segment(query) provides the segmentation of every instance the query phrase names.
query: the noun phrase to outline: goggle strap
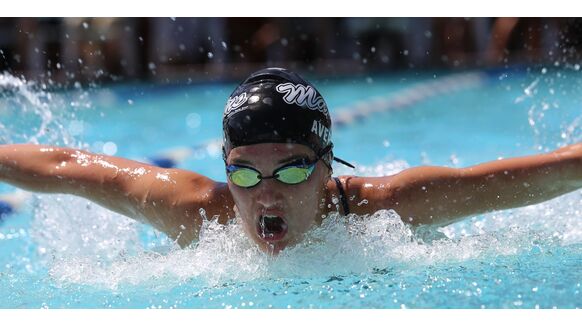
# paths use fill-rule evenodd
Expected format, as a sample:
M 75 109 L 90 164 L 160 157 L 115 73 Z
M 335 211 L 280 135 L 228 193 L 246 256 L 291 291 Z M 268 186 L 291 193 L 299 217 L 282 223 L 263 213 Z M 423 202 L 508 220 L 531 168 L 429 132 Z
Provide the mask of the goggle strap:
M 319 159 L 321 158 L 330 151 L 333 147 L 333 143 L 331 143 L 323 149 L 322 150 L 318 155 L 317 158 Z M 353 169 L 355 169 L 355 166 L 337 157 L 333 156 L 333 160 L 334 160 Z M 331 165 L 324 161 L 324 162 L 331 170 Z
M 339 158 L 334 156 L 333 159 L 334 160 L 349 167 L 353 169 L 355 169 L 355 166 Z

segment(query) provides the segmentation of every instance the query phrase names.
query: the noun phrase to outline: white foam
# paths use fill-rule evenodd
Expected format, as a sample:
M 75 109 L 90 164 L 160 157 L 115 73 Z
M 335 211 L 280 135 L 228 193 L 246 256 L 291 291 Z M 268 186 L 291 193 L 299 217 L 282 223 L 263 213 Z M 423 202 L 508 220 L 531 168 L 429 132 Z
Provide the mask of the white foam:
M 86 210 L 78 210 L 85 201 L 62 200 L 59 206 L 48 206 L 54 202 L 46 199 L 41 203 L 43 223 L 33 235 L 39 245 L 52 260 L 47 262 L 51 277 L 61 284 L 77 283 L 115 289 L 122 285 L 144 285 L 170 288 L 194 279 L 199 283 L 211 286 L 225 282 L 296 277 L 325 277 L 369 272 L 374 269 L 405 265 L 422 266 L 510 255 L 548 247 L 582 243 L 582 223 L 579 219 L 582 200 L 581 192 L 575 192 L 549 202 L 516 210 L 494 213 L 478 217 L 441 229 L 445 236 L 431 241 L 426 234 L 417 233 L 401 221 L 395 211 L 383 210 L 366 217 L 330 215 L 321 226 L 308 232 L 302 242 L 286 249 L 276 257 L 263 253 L 247 238 L 239 224 L 225 226 L 213 221 L 207 221 L 202 230 L 200 241 L 190 248 L 182 250 L 169 242 L 165 248 L 141 247 L 137 237 L 137 226 L 119 216 L 93 206 Z M 68 212 L 69 217 L 62 217 L 63 211 Z M 71 211 L 79 211 L 73 216 Z
M 229 281 L 239 281 L 283 277 L 320 277 L 367 272 L 376 268 L 384 268 L 396 265 L 425 265 L 485 258 L 489 256 L 507 255 L 557 245 L 565 246 L 582 243 L 582 222 L 581 218 L 582 193 L 578 191 L 548 202 L 515 210 L 493 213 L 472 218 L 440 230 L 444 237 L 431 230 L 421 229 L 414 231 L 400 220 L 396 212 L 383 210 L 366 217 L 330 215 L 321 226 L 310 231 L 301 243 L 284 251 L 276 258 L 262 252 L 247 238 L 239 224 L 223 226 L 214 221 L 207 221 L 202 229 L 200 241 L 192 247 L 182 250 L 163 236 L 157 238 L 153 230 L 87 201 L 73 196 L 36 195 L 34 206 L 34 218 L 29 233 L 42 261 L 35 265 L 47 268 L 52 279 L 62 284 L 76 283 L 114 289 L 125 284 L 145 286 L 156 288 L 172 287 L 193 279 L 204 284 L 213 285 Z M 71 122 L 59 109 L 89 108 L 86 94 L 82 93 L 66 106 L 49 92 L 35 90 L 33 84 L 6 74 L 0 74 L 0 87 L 2 92 L 13 92 L 13 96 L 0 99 L 0 116 L 6 116 L 25 127 L 22 134 L 17 128 L 6 129 L 0 124 L 0 142 L 47 142 L 73 146 L 74 139 L 68 136 L 65 122 Z M 358 165 L 357 172 L 338 167 L 335 173 L 374 176 L 394 174 L 410 166 L 404 161 L 397 160 L 369 166 Z M 566 131 L 569 136 L 577 136 L 578 121 L 574 121 Z M 220 154 L 220 143 L 207 147 L 210 153 Z M 129 172 L 137 177 L 148 172 L 142 168 Z M 83 164 L 90 164 L 81 154 L 77 159 Z M 108 167 L 107 162 L 95 163 Z M 156 177 L 165 181 L 165 175 Z M 3 239 L 13 236 L 0 235 Z

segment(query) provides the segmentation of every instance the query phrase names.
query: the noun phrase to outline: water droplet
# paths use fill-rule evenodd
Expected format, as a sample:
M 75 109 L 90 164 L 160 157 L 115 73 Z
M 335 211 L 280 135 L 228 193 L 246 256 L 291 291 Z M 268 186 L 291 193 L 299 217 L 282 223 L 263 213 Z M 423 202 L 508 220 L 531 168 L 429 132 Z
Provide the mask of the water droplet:
M 110 156 L 115 155 L 117 151 L 117 147 L 115 143 L 108 141 L 110 142 L 106 142 L 103 146 L 103 153 Z
M 204 208 L 200 208 L 199 211 L 200 216 L 205 220 L 207 220 L 206 213 L 205 209 Z
M 84 125 L 82 121 L 73 120 L 69 122 L 68 129 L 69 133 L 73 136 L 77 136 L 83 133 L 84 129 Z
M 368 204 L 368 200 L 366 199 L 364 199 L 358 203 L 357 202 L 357 206 L 360 206 Z
M 189 128 L 193 129 L 197 129 L 201 124 L 201 117 L 199 114 L 195 113 L 191 113 L 187 115 L 186 120 L 186 124 Z

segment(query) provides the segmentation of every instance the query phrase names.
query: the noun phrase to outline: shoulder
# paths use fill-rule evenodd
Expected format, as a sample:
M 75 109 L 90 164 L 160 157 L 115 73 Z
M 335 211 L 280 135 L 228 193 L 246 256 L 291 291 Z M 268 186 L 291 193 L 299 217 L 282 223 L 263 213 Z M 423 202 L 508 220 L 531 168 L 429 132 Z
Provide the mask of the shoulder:
M 394 207 L 394 202 L 393 197 L 398 187 L 394 182 L 394 176 L 371 177 L 350 176 L 346 175 L 332 178 L 328 183 L 328 189 L 335 195 L 339 196 L 340 192 L 335 180 L 339 181 L 341 187 L 345 193 L 350 212 L 360 215 L 367 214 L 371 214 L 381 209 Z
M 173 178 L 164 183 L 173 183 L 171 196 L 176 207 L 186 209 L 199 211 L 201 209 L 205 211 L 207 219 L 211 219 L 216 216 L 219 218 L 219 222 L 226 223 L 230 218 L 234 216 L 234 201 L 226 183 L 213 180 L 205 176 L 189 171 L 177 169 L 166 170 L 166 173 Z
M 141 220 L 164 232 L 171 238 L 176 240 L 183 247 L 189 245 L 192 241 L 197 239 L 199 232 L 204 220 L 218 218 L 220 223 L 226 223 L 234 214 L 234 203 L 226 183 L 215 181 L 205 176 L 189 171 L 178 169 L 167 169 L 156 167 L 148 167 L 148 173 L 135 180 L 126 191 L 126 195 L 135 206 L 140 215 L 135 214 L 135 218 L 141 216 Z

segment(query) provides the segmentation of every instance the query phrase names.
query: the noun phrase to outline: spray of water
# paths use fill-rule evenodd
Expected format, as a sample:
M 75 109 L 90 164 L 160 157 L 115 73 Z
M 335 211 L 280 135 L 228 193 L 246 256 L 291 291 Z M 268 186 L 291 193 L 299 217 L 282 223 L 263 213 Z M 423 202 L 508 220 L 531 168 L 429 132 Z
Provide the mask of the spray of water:
M 577 83 L 572 83 L 571 75 L 575 76 L 579 74 L 579 65 L 563 69 L 541 68 L 539 72 L 535 72 L 533 77 L 529 77 L 523 88 L 522 93 L 515 98 L 516 108 L 527 108 L 527 121 L 532 131 L 536 149 L 542 151 L 548 151 L 557 147 L 582 141 L 582 115 L 571 117 L 562 117 L 564 112 L 559 110 L 561 106 L 580 106 L 580 100 L 576 96 L 579 92 L 581 85 Z M 555 126 L 555 120 L 560 120 L 559 130 L 549 128 Z
M 579 191 L 548 202 L 520 209 L 478 216 L 439 230 L 442 236 L 429 238 L 402 222 L 397 213 L 391 210 L 383 210 L 367 216 L 341 216 L 333 214 L 326 218 L 322 225 L 309 231 L 300 243 L 286 249 L 276 257 L 263 253 L 245 234 L 240 224 L 221 225 L 212 219 L 204 223 L 199 242 L 183 250 L 162 236 L 155 236 L 153 230 L 84 200 L 71 196 L 42 195 L 36 197 L 33 205 L 34 219 L 30 228 L 31 243 L 39 255 L 39 269 L 48 269 L 50 277 L 59 284 L 81 284 L 114 289 L 124 285 L 152 286 L 156 288 L 171 287 L 194 280 L 199 283 L 211 285 L 234 281 L 245 281 L 283 277 L 325 277 L 356 273 L 364 273 L 393 266 L 421 266 L 528 252 L 533 250 L 541 252 L 550 247 L 582 243 L 581 196 Z M 31 84 L 5 74 L 0 79 L 3 93 L 11 95 L 3 98 L 2 102 L 9 105 L 0 114 L 10 116 L 10 121 L 33 123 L 25 127 L 3 126 L 2 142 L 42 142 L 74 145 L 75 141 L 67 134 L 63 124 L 71 119 L 61 114 L 60 103 L 49 92 L 33 90 Z M 360 165 L 358 174 L 375 176 L 393 174 L 409 166 L 404 160 L 369 166 Z M 14 117 L 17 109 L 29 116 L 28 120 Z M 158 241 L 151 243 L 148 238 Z
M 0 73 L 0 143 L 38 143 L 54 144 L 66 146 L 78 146 L 66 127 L 66 123 L 75 117 L 77 110 L 90 107 L 86 92 L 70 93 L 66 96 L 55 93 L 49 92 L 47 84 L 31 82 L 13 76 L 8 73 Z
M 57 281 L 64 284 L 77 283 L 116 289 L 121 285 L 134 284 L 172 287 L 192 280 L 211 286 L 232 281 L 248 281 L 261 279 L 325 277 L 364 273 L 396 266 L 421 266 L 452 263 L 529 252 L 541 252 L 552 247 L 582 243 L 582 223 L 579 219 L 582 200 L 579 193 L 573 193 L 552 201 L 516 210 L 489 214 L 441 229 L 445 236 L 434 240 L 426 241 L 401 220 L 397 213 L 391 210 L 382 210 L 367 216 L 352 215 L 345 217 L 332 213 L 321 225 L 310 230 L 300 243 L 286 249 L 275 257 L 264 253 L 248 239 L 239 224 L 221 225 L 214 221 L 205 222 L 198 244 L 182 250 L 174 246 L 160 252 L 149 249 L 137 250 L 131 256 L 124 252 L 129 244 L 111 242 L 123 236 L 119 223 L 100 230 L 89 239 L 82 230 L 70 232 L 82 236 L 56 242 L 53 235 L 43 243 L 54 250 L 67 244 L 84 249 L 62 253 L 50 264 L 50 274 Z M 101 210 L 93 208 L 90 217 L 102 217 Z

